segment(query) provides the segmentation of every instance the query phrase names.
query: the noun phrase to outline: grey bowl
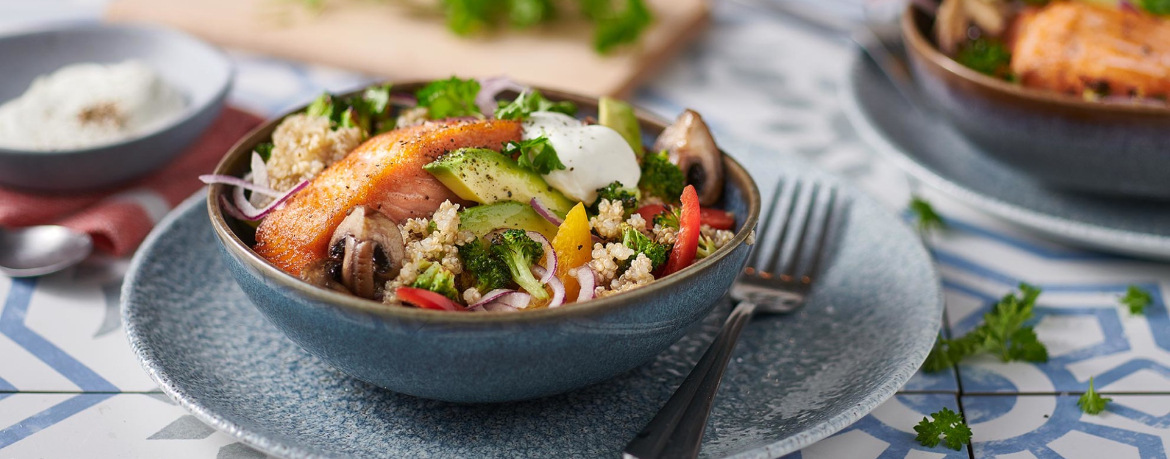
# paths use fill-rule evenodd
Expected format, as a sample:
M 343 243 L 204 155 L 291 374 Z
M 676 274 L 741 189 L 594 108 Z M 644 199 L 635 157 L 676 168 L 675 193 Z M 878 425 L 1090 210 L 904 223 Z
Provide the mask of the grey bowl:
M 560 308 L 508 313 L 463 314 L 413 308 L 395 307 L 317 287 L 283 272 L 250 250 L 251 228 L 224 216 L 217 197 L 228 189 L 218 184 L 209 188 L 208 210 L 228 268 L 255 306 L 296 344 L 351 376 L 394 391 L 431 399 L 460 402 L 504 402 L 548 396 L 600 382 L 652 360 L 710 312 L 740 272 L 750 249 L 744 242 L 756 224 L 760 210 L 760 196 L 754 181 L 740 164 L 724 154 L 727 179 L 721 207 L 737 214 L 738 233 L 728 246 L 680 272 L 642 288 L 616 296 Z M 215 172 L 240 176 L 255 145 L 269 137 L 279 118 L 260 127 L 232 148 Z M 573 100 L 585 114 L 596 114 L 596 100 L 541 88 L 553 100 Z M 639 113 L 645 135 L 656 136 L 666 123 Z M 420 87 L 419 83 L 395 84 L 395 89 L 409 91 Z
M 0 37 L 0 59 L 4 68 L 4 78 L 0 80 L 0 101 L 8 101 L 22 94 L 36 77 L 70 64 L 86 62 L 114 63 L 130 59 L 141 59 L 184 94 L 187 106 L 175 120 L 144 135 L 121 142 L 83 149 L 43 152 L 0 148 L 0 185 L 41 192 L 69 192 L 104 188 L 142 176 L 166 164 L 192 144 L 210 125 L 220 112 L 234 76 L 233 65 L 225 55 L 215 48 L 183 33 L 157 27 L 88 24 L 71 25 L 14 34 Z
M 978 73 L 943 55 L 925 35 L 934 25 L 923 13 L 911 7 L 903 17 L 902 32 L 916 81 L 940 112 L 967 138 L 981 147 L 981 151 L 1033 181 L 1054 189 L 1113 196 L 1170 199 L 1170 184 L 1165 171 L 1170 170 L 1170 156 L 1166 153 L 1170 130 L 1170 106 L 1091 102 L 1080 97 L 1025 88 Z

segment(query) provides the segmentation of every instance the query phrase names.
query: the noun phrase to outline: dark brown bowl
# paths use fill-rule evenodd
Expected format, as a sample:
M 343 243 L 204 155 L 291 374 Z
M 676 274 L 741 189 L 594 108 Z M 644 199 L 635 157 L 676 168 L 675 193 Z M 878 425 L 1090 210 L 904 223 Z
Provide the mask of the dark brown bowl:
M 916 81 L 935 107 L 966 137 L 988 155 L 1047 186 L 1073 191 L 1105 195 L 1170 199 L 1170 183 L 1166 171 L 1170 170 L 1170 107 L 1165 106 L 1089 101 L 1077 96 L 1028 88 L 982 74 L 966 67 L 940 52 L 930 36 L 934 19 L 910 6 L 902 18 L 902 35 Z

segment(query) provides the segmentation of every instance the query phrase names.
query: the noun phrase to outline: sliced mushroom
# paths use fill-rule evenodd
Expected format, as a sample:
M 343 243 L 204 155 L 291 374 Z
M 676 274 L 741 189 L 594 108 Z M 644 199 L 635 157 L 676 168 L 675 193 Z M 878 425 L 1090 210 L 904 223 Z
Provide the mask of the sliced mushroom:
M 345 293 L 353 294 L 350 290 L 340 283 L 341 275 L 341 263 L 331 258 L 325 258 L 312 263 L 306 266 L 300 275 L 301 279 L 312 284 Z
M 1009 7 L 1004 0 L 943 0 L 938 10 L 935 22 L 935 31 L 939 49 L 949 55 L 954 55 L 962 44 L 969 38 L 969 29 L 972 23 L 980 28 L 983 33 L 992 36 L 1000 36 L 1007 29 Z
M 689 109 L 681 114 L 675 122 L 661 133 L 654 144 L 654 151 L 668 150 L 670 161 L 678 166 L 684 173 L 688 182 L 696 187 L 701 205 L 707 206 L 715 204 L 721 196 L 724 179 L 722 154 L 717 147 L 708 127 L 697 112 Z
M 401 233 L 396 223 L 378 211 L 361 206 L 356 206 L 350 210 L 346 218 L 342 221 L 334 232 L 329 243 L 329 259 L 339 264 L 340 270 L 338 282 L 353 294 L 364 298 L 376 299 L 382 295 L 381 289 L 387 281 L 396 277 L 405 259 L 405 248 Z

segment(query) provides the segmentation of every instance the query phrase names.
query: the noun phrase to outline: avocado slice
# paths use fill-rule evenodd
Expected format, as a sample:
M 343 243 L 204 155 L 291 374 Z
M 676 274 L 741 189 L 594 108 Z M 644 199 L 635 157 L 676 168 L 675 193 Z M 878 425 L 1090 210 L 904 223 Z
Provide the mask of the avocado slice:
M 560 216 L 564 215 L 576 204 L 559 191 L 553 188 L 537 173 L 520 167 L 514 160 L 496 151 L 476 148 L 463 148 L 449 153 L 422 167 L 460 197 L 483 204 L 490 204 L 502 201 L 513 201 L 527 205 L 534 198 Z
M 482 237 L 492 231 L 500 228 L 515 229 L 538 232 L 550 239 L 556 236 L 558 227 L 537 213 L 530 205 L 512 201 L 501 201 L 493 204 L 488 204 L 471 207 L 460 211 L 460 229 L 464 231 L 470 231 L 478 237 Z
M 641 134 L 639 124 L 633 108 L 628 104 L 620 100 L 604 96 L 599 99 L 599 123 L 616 131 L 630 144 L 639 161 L 644 153 L 644 148 L 641 142 Z

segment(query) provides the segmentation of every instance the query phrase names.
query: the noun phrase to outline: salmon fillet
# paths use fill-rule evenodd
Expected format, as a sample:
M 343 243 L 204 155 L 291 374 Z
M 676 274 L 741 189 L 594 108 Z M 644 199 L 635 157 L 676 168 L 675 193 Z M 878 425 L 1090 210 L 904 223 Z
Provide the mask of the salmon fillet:
M 1096 6 L 1078 2 L 1056 2 L 1042 8 L 1024 11 L 1016 17 L 1011 68 L 1025 86 L 1078 95 L 1088 89 L 1114 96 L 1163 97 L 1170 95 L 1170 20 L 1156 18 L 1144 13 Z
M 352 207 L 362 205 L 377 209 L 398 223 L 408 218 L 430 217 L 443 201 L 464 202 L 421 167 L 454 149 L 468 147 L 499 149 L 504 142 L 520 140 L 521 126 L 518 121 L 484 120 L 446 123 L 432 123 L 391 131 L 371 138 L 317 176 L 304 188 L 267 216 L 257 228 L 255 251 L 280 269 L 292 275 L 299 275 L 305 266 L 326 256 L 331 235 Z

